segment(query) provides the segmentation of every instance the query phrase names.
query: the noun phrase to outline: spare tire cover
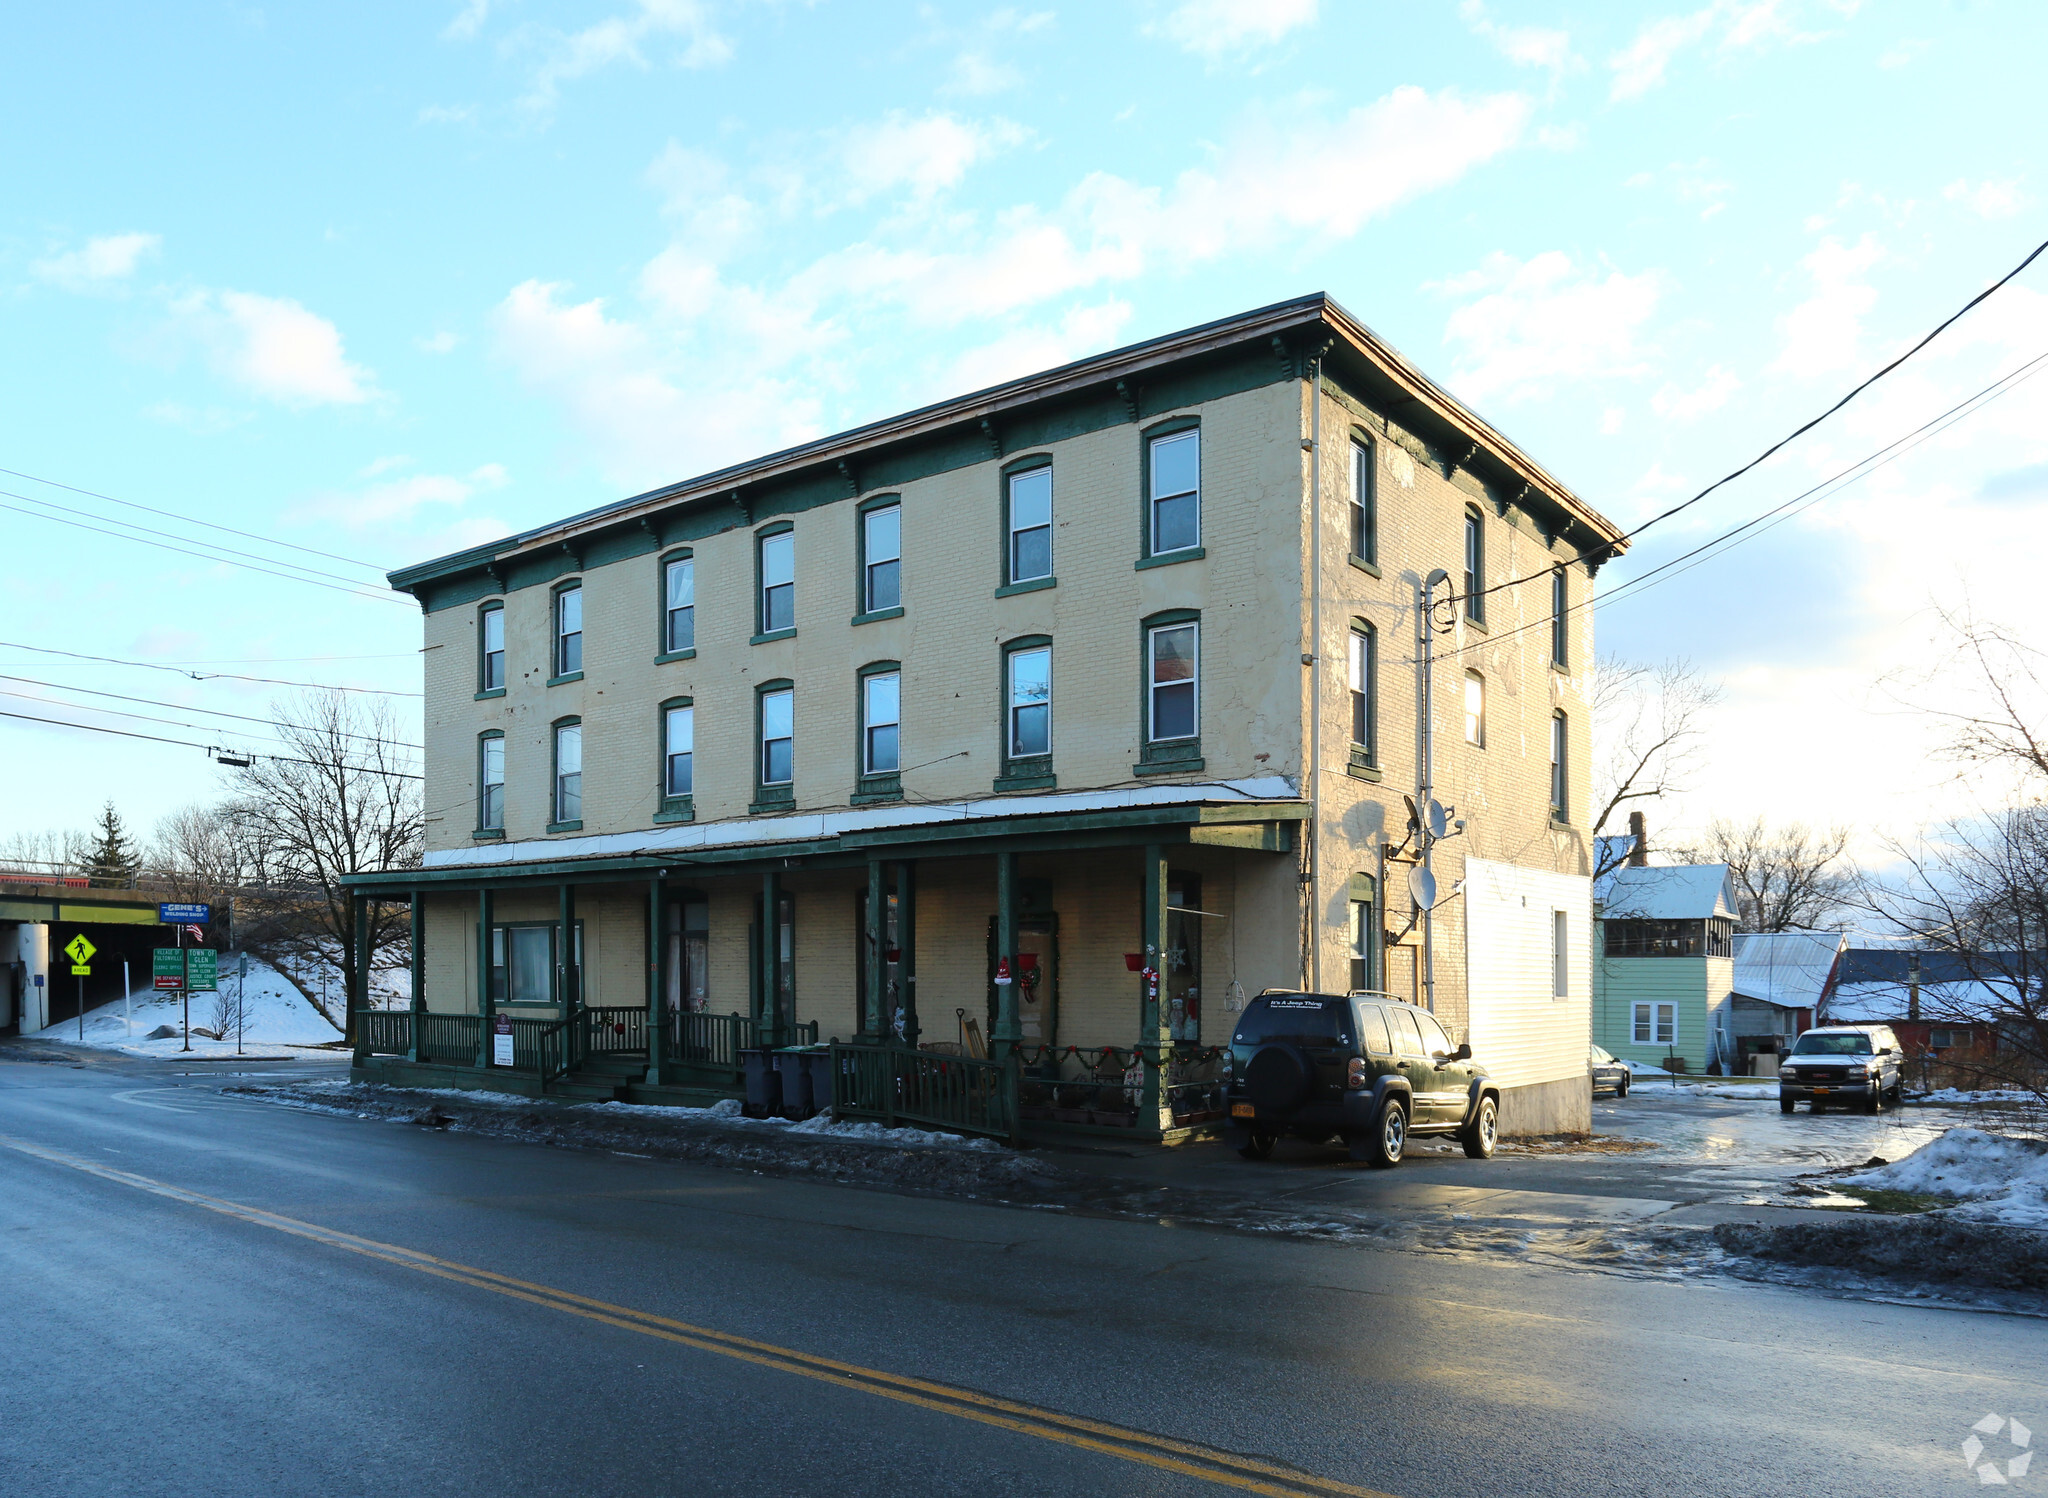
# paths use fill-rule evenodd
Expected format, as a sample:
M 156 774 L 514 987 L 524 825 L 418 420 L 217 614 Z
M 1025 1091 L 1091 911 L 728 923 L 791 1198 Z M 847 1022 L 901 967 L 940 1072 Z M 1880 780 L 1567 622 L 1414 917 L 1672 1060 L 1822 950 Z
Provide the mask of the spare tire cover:
M 1313 1068 L 1307 1057 L 1298 1047 L 1280 1044 L 1263 1046 L 1251 1059 L 1246 1070 L 1246 1089 L 1251 1100 L 1260 1110 L 1285 1110 L 1299 1106 L 1307 1097 L 1313 1078 Z

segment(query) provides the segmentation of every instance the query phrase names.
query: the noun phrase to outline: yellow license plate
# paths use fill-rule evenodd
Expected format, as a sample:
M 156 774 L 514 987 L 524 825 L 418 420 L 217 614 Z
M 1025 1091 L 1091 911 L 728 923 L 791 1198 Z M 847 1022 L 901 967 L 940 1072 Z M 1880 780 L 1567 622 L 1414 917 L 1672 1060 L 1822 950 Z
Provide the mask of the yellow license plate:
M 1255 1117 L 1255 1109 L 1253 1105 L 1248 1103 L 1236 1103 L 1231 1106 L 1231 1117 L 1248 1118 Z

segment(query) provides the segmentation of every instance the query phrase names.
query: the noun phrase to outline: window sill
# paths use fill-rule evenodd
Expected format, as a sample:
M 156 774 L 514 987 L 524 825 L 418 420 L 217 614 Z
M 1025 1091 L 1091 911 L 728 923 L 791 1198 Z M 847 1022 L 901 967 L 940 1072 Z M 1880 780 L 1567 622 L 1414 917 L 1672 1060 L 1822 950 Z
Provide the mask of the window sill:
M 476 829 L 471 833 L 473 840 L 503 840 L 507 835 L 501 827 L 491 829 Z
M 1132 765 L 1132 773 L 1139 778 L 1179 773 L 1203 772 L 1206 761 L 1198 754 L 1190 756 L 1170 759 L 1158 759 L 1138 762 Z
M 1567 664 L 1552 660 L 1550 664 L 1550 670 L 1560 676 L 1570 676 L 1570 671 Z
M 1056 576 L 1047 576 L 1029 579 L 1000 586 L 994 592 L 994 597 L 1001 598 L 1054 588 L 1057 584 Z
M 1353 778 L 1373 783 L 1380 783 L 1384 780 L 1383 772 L 1377 767 L 1365 762 L 1362 758 L 1354 757 L 1346 767 L 1346 773 Z
M 498 688 L 480 690 L 474 693 L 473 700 L 481 701 L 486 699 L 501 698 L 506 695 L 506 688 L 500 687 Z
M 905 611 L 903 607 L 897 606 L 891 608 L 855 614 L 849 622 L 854 626 L 900 618 L 904 616 Z
M 580 832 L 583 828 L 583 821 L 576 820 L 548 823 L 545 830 L 548 834 L 555 834 L 573 832 Z
M 579 682 L 584 679 L 584 672 L 579 670 L 555 676 L 548 678 L 545 684 L 549 688 L 568 683 Z
M 855 792 L 849 799 L 851 805 L 860 806 L 899 802 L 904 799 L 899 773 L 862 776 Z
M 755 815 L 790 812 L 795 809 L 794 789 L 763 788 L 757 791 L 757 799 L 749 804 L 749 813 Z
M 659 653 L 655 658 L 655 664 L 661 664 L 684 660 L 694 659 L 697 653 L 694 647 L 684 649 Z
M 651 820 L 658 824 L 694 822 L 693 797 L 687 796 L 664 798 L 660 808 Z
M 749 640 L 750 645 L 759 645 L 795 637 L 797 632 L 796 627 L 792 626 L 787 628 L 755 634 Z
M 1549 825 L 1552 830 L 1570 831 L 1574 830 L 1572 823 L 1568 819 L 1553 813 L 1549 819 Z
M 993 782 L 994 791 L 1001 792 L 1055 789 L 1057 782 L 1049 758 L 1041 761 L 1006 762 L 1002 773 Z
M 1381 568 L 1375 563 L 1354 554 L 1347 557 L 1347 561 L 1351 567 L 1366 573 L 1375 578 L 1381 578 L 1383 574 Z
M 1484 619 L 1461 611 L 1459 616 L 1462 623 L 1482 634 L 1489 634 L 1490 630 Z
M 1203 546 L 1196 546 L 1171 552 L 1143 557 L 1134 564 L 1134 570 L 1143 570 L 1203 559 L 1207 553 Z

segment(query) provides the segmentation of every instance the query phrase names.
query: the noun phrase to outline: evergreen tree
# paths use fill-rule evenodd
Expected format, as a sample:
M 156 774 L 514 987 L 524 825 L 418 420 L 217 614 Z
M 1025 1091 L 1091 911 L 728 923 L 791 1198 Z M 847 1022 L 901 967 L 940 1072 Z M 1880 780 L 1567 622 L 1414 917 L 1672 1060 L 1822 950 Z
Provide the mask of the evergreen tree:
M 88 857 L 85 871 L 93 887 L 130 888 L 140 871 L 141 858 L 128 839 L 114 804 L 110 801 L 105 804 L 98 826 L 94 845 Z

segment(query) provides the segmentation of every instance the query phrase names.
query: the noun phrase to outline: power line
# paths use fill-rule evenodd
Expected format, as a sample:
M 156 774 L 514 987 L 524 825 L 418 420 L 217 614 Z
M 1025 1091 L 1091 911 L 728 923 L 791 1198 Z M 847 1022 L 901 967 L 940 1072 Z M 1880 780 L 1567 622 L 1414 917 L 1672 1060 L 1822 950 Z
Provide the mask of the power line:
M 48 706 L 63 706 L 82 711 L 87 711 L 136 720 L 203 731 L 212 731 L 213 725 L 201 725 L 179 720 L 174 720 L 117 709 L 108 709 L 89 704 L 78 704 L 0 688 L 0 696 L 35 702 Z M 373 744 L 381 744 L 391 748 L 416 750 L 418 746 L 406 745 L 399 741 L 380 740 L 372 736 L 342 733 L 342 737 L 355 740 L 364 740 Z M 292 746 L 290 741 L 270 734 L 262 736 L 264 741 L 288 747 Z M 222 716 L 241 718 L 245 715 L 223 714 Z M 253 719 L 244 719 L 253 722 L 267 722 L 271 720 Z M 0 680 L 20 680 L 12 677 L 0 677 Z M 72 689 L 56 687 L 60 692 Z M 159 704 L 166 706 L 178 706 L 175 704 Z
M 57 726 L 185 747 L 197 748 L 209 753 L 217 752 L 222 746 L 207 745 L 101 726 L 84 724 L 1 710 L 0 717 L 36 722 Z M 346 771 L 423 782 L 424 776 L 406 772 L 345 765 L 338 767 Z M 297 756 L 266 754 L 257 757 L 324 768 L 329 766 Z
M 173 512 L 169 512 L 20 471 L 0 468 L 1 473 L 161 516 L 259 541 L 265 544 L 294 550 L 364 568 L 383 576 L 389 569 L 355 559 L 274 539 Z
M 235 719 L 280 728 L 298 727 L 283 721 L 155 699 L 149 699 L 0 674 L 0 680 L 18 682 L 76 695 L 88 695 L 139 704 L 173 708 L 209 716 Z M 421 749 L 423 745 L 373 735 L 334 730 L 339 736 L 415 750 Z
M 1966 314 L 2010 282 L 2048 250 L 2048 241 L 2044 241 L 2023 258 L 2013 269 L 1972 298 L 1905 351 L 1844 394 L 1835 403 L 1776 442 L 1756 456 L 1692 496 L 1623 533 L 1617 541 L 1631 540 L 1650 528 L 1678 514 L 1765 462 L 1772 456 L 1843 409 L 1866 390 L 1910 360 Z M 1524 583 L 1547 578 L 1555 569 L 1555 563 L 1538 572 L 1451 598 L 1458 603 L 1467 598 L 1480 598 Z M 1613 543 L 1605 543 L 1577 554 L 1571 561 L 1580 561 L 1608 551 Z
M 343 686 L 220 672 L 195 672 L 173 665 L 122 658 L 106 657 L 0 640 L 0 648 L 18 649 L 81 660 L 168 671 L 196 681 L 227 680 L 273 685 L 399 697 L 418 698 L 424 694 L 363 687 Z
M 327 589 L 366 599 L 385 599 L 401 603 L 406 601 L 391 593 L 372 593 L 354 587 L 319 581 L 313 578 L 280 572 L 248 562 L 236 561 L 222 555 L 198 552 L 163 541 L 155 541 L 122 532 L 108 530 L 77 520 L 11 505 L 0 504 L 2 509 L 112 537 L 158 548 L 209 561 L 260 572 L 287 580 Z

